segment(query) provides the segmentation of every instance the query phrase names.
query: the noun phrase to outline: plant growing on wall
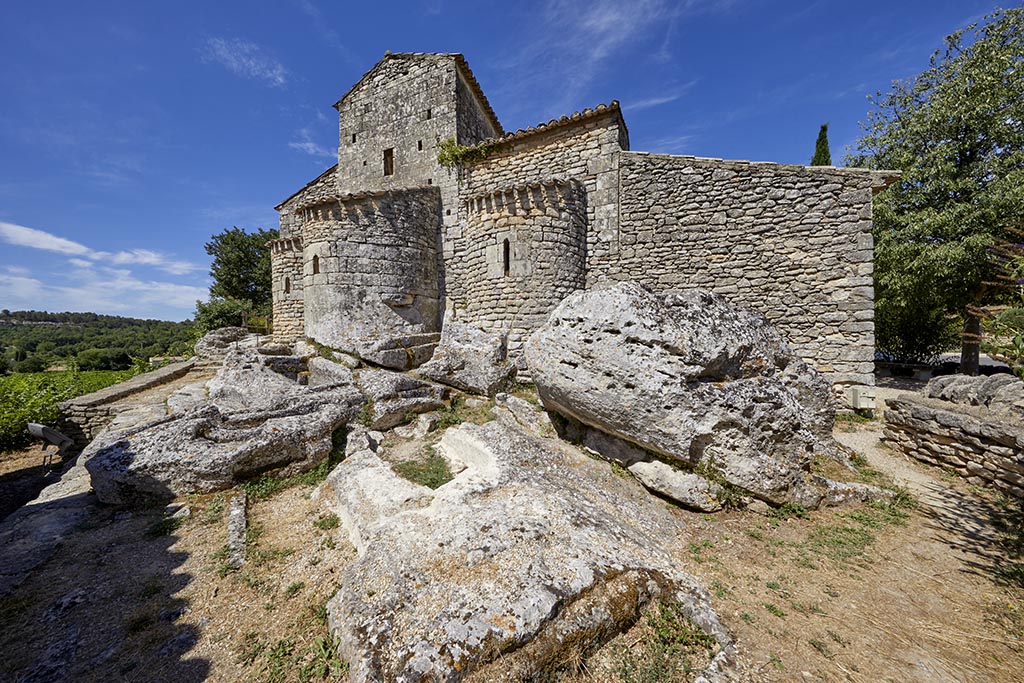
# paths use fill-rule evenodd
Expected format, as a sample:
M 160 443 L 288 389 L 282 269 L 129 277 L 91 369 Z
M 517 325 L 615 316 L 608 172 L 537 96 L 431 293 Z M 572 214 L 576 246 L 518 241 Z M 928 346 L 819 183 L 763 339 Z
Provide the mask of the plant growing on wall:
M 895 330 L 930 324 L 932 341 L 941 333 L 946 314 L 961 318 L 961 372 L 978 373 L 982 315 L 986 307 L 999 302 L 1009 294 L 1000 281 L 995 249 L 1008 240 L 1010 228 L 1024 222 L 1024 8 L 1000 11 L 946 38 L 946 47 L 933 55 L 928 69 L 909 81 L 896 81 L 888 94 L 876 96 L 857 148 L 863 155 L 852 160 L 855 165 L 903 171 L 901 180 L 877 196 L 874 203 L 876 310 L 892 313 L 888 320 L 879 314 L 879 339 Z M 919 318 L 923 306 L 928 317 Z
M 469 163 L 473 163 L 485 159 L 496 149 L 497 145 L 490 143 L 482 143 L 475 145 L 459 145 L 453 137 L 438 141 L 438 163 L 447 168 L 460 168 Z

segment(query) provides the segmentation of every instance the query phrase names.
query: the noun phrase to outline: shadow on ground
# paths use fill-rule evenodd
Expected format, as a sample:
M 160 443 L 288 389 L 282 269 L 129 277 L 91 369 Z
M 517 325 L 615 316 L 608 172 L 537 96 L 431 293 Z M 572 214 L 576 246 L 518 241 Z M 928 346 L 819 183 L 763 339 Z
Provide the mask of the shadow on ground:
M 199 639 L 201 625 L 182 623 L 190 607 L 178 595 L 194 578 L 179 569 L 188 555 L 173 550 L 175 522 L 162 506 L 145 509 L 119 510 L 97 502 L 79 465 L 65 473 L 65 480 L 39 501 L 17 511 L 0 525 L 4 571 L 24 565 L 24 575 L 8 582 L 0 601 L 0 680 L 18 683 L 103 682 L 111 681 L 197 683 L 206 679 L 211 667 L 207 660 L 187 656 Z M 69 489 L 67 495 L 52 495 L 62 487 Z
M 944 531 L 942 537 L 948 545 L 962 552 L 969 571 L 988 576 L 1000 584 L 1024 589 L 1024 501 L 975 495 L 933 482 L 926 485 L 927 497 L 938 504 L 923 507 L 922 512 L 932 527 Z

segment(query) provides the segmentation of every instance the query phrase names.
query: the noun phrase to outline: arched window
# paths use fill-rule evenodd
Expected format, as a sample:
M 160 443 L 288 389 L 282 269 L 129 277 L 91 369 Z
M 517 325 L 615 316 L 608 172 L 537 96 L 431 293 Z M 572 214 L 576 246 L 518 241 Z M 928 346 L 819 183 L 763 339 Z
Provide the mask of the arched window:
M 284 293 L 287 293 L 286 294 L 291 292 L 291 284 L 290 279 L 289 277 L 285 277 L 284 282 Z
M 320 273 L 320 263 L 318 255 L 314 255 L 312 261 L 312 271 L 314 275 Z
M 506 238 L 503 243 L 502 259 L 503 267 L 503 273 L 505 277 L 508 277 L 510 273 L 510 244 L 509 239 Z

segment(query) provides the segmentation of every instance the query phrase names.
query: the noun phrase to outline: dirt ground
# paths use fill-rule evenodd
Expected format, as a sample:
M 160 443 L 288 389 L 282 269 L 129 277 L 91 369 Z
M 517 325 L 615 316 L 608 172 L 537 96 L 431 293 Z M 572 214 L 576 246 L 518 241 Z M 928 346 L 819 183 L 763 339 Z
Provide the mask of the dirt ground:
M 741 510 L 702 516 L 669 506 L 694 532 L 673 549 L 681 566 L 701 580 L 724 624 L 736 638 L 743 681 L 1018 682 L 1024 680 L 1024 615 L 1020 545 L 1012 546 L 999 525 L 1021 510 L 948 476 L 877 448 L 878 423 L 846 422 L 838 429 L 873 447 L 871 467 L 862 467 L 861 479 L 884 482 L 884 470 L 915 473 L 914 487 L 932 487 L 924 503 L 833 509 L 808 513 Z M 231 571 L 225 562 L 227 506 L 232 492 L 181 500 L 191 513 L 181 521 L 169 518 L 164 509 L 131 512 L 105 509 L 65 541 L 60 551 L 32 573 L 14 593 L 0 601 L 0 681 L 174 681 L 288 681 L 343 680 L 344 664 L 338 660 L 327 632 L 325 602 L 336 590 L 343 568 L 356 557 L 338 520 L 309 497 L 313 486 L 300 484 L 276 493 L 250 488 L 249 562 L 241 571 Z M 643 621 L 582 663 L 582 672 L 564 680 L 667 680 L 625 676 L 622 662 L 643 657 L 653 621 Z M 34 451 L 3 463 L 35 467 L 42 458 Z

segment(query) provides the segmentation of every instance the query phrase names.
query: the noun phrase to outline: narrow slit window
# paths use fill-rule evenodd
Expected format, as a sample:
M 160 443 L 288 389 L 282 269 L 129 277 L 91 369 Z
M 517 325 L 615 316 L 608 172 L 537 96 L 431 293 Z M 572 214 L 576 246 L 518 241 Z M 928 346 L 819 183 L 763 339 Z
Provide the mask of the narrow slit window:
M 394 174 L 394 152 L 393 148 L 390 148 L 383 151 L 383 175 L 389 176 Z
M 502 254 L 503 274 L 507 278 L 510 273 L 510 244 L 509 239 L 506 238 L 503 242 Z
M 291 292 L 291 284 L 290 279 L 289 277 L 285 277 L 284 282 L 284 293 L 287 293 L 286 294 Z
M 429 121 L 432 117 L 432 109 L 428 108 L 425 113 L 425 118 Z
M 318 255 L 314 255 L 312 261 L 312 271 L 314 275 L 320 273 L 320 263 Z
M 423 149 L 423 144 L 422 140 L 419 140 L 417 144 L 418 150 L 418 151 L 422 151 Z
M 351 141 L 352 143 L 356 143 L 357 138 L 357 134 L 356 133 L 352 133 L 351 137 Z

